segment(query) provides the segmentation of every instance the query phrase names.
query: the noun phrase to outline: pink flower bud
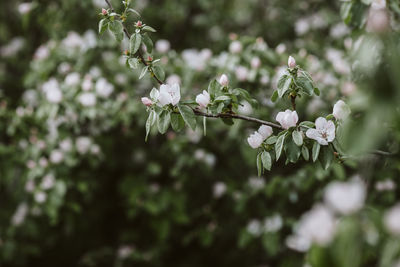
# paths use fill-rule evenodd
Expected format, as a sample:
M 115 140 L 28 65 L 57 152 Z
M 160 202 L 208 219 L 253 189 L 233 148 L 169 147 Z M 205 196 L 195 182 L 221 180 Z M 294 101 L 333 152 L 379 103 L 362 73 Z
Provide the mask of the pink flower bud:
M 108 15 L 108 11 L 106 9 L 102 8 L 102 11 L 101 11 L 104 16 L 107 15 Z
M 288 63 L 288 67 L 291 68 L 291 69 L 296 67 L 296 63 L 295 59 L 291 56 L 289 56 Z
M 135 27 L 141 27 L 143 25 L 141 21 L 139 21 L 141 20 L 137 21 L 135 25 L 137 26 Z
M 148 56 L 147 60 L 150 61 L 152 61 L 154 59 L 150 56 Z
M 148 107 L 152 105 L 153 104 L 152 100 L 147 97 L 142 97 L 141 100 L 144 105 Z
M 221 76 L 219 80 L 219 82 L 222 86 L 226 87 L 224 86 L 228 86 L 229 82 L 229 81 L 228 77 L 224 74 L 222 75 Z

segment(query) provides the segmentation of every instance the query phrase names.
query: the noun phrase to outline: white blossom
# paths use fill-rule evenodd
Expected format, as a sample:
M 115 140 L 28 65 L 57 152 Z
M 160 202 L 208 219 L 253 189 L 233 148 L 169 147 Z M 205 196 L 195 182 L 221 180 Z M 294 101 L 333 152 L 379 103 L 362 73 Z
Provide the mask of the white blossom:
M 80 74 L 76 72 L 75 72 L 68 74 L 65 79 L 65 84 L 68 86 L 75 86 L 79 84 L 80 82 Z
M 22 224 L 23 223 L 28 212 L 28 206 L 26 203 L 23 203 L 19 204 L 15 212 L 12 217 L 11 222 L 14 226 L 17 226 Z
M 283 224 L 283 222 L 282 217 L 278 214 L 273 216 L 272 216 L 265 219 L 264 224 L 264 228 L 265 232 L 276 232 L 280 230 Z
M 259 190 L 265 187 L 265 182 L 263 178 L 257 177 L 250 177 L 248 181 L 248 184 L 251 189 L 255 190 Z
M 291 127 L 295 127 L 298 121 L 298 116 L 296 111 L 292 111 L 288 109 L 284 111 L 286 112 L 279 112 L 276 117 L 276 121 L 278 121 L 284 129 L 288 129 Z
M 213 195 L 215 198 L 219 198 L 224 195 L 227 189 L 227 187 L 225 183 L 221 182 L 218 182 L 213 185 Z
M 72 148 L 72 141 L 69 139 L 65 139 L 61 141 L 59 145 L 62 151 L 66 152 L 71 150 Z
M 57 149 L 56 149 L 52 151 L 50 155 L 50 161 L 55 164 L 57 164 L 61 162 L 64 158 L 64 155 L 62 151 Z
M 386 212 L 384 218 L 384 222 L 385 226 L 389 232 L 393 234 L 393 235 L 400 236 L 400 204 L 397 204 Z
M 46 98 L 49 102 L 53 103 L 57 103 L 61 102 L 62 98 L 62 93 L 59 87 L 59 84 L 57 80 L 53 78 L 49 80 L 42 85 L 42 89 L 46 96 Z
M 250 221 L 247 226 L 247 232 L 255 236 L 259 236 L 262 232 L 262 227 L 260 221 L 256 219 L 254 219 Z
M 238 66 L 237 68 L 236 66 L 235 72 L 236 78 L 240 81 L 244 81 L 248 79 L 249 72 L 247 68 L 243 66 Z
M 38 203 L 43 203 L 45 202 L 47 198 L 47 194 L 45 192 L 39 191 L 40 192 L 36 192 L 34 196 L 35 201 Z
M 373 0 L 371 4 L 371 8 L 376 9 L 382 9 L 386 8 L 386 0 Z
M 18 12 L 23 15 L 29 13 L 31 11 L 32 7 L 32 3 L 30 2 L 23 2 L 25 3 L 20 3 L 18 6 Z
M 336 181 L 331 183 L 326 187 L 324 195 L 324 199 L 326 204 L 335 211 L 341 214 L 348 215 L 356 212 L 363 207 L 366 195 L 365 188 L 364 184 L 359 180 L 354 180 L 349 182 L 338 182 Z
M 319 117 L 315 122 L 316 129 L 309 129 L 306 131 L 306 135 L 308 138 L 316 140 L 320 145 L 328 145 L 328 143 L 333 141 L 335 138 L 335 126 L 333 122 L 332 121 L 328 121 L 324 118 L 323 117 Z
M 181 80 L 180 76 L 176 75 L 177 74 L 173 74 L 171 75 L 166 79 L 166 83 L 171 85 L 176 83 L 177 84 L 181 84 Z
M 259 57 L 254 57 L 252 58 L 250 63 L 252 68 L 255 69 L 259 68 L 261 65 L 261 61 Z
M 394 181 L 390 179 L 385 179 L 387 180 L 379 181 L 375 184 L 375 187 L 377 191 L 394 191 L 392 190 L 396 189 L 396 185 Z
M 101 78 L 96 82 L 95 86 L 96 92 L 99 96 L 106 98 L 110 96 L 110 95 L 114 90 L 114 86 L 108 82 L 105 78 Z
M 55 178 L 53 174 L 48 174 L 44 176 L 40 186 L 43 190 L 47 190 L 53 188 L 55 184 Z
M 76 147 L 77 151 L 81 154 L 84 154 L 88 152 L 92 143 L 91 139 L 90 138 L 85 136 L 81 136 L 76 139 Z
M 162 107 L 169 104 L 176 105 L 179 103 L 181 97 L 180 92 L 180 88 L 179 84 L 174 84 L 170 85 L 166 84 L 164 84 L 160 86 L 160 92 L 159 90 L 158 100 Z
M 203 90 L 202 94 L 198 94 L 196 97 L 196 103 L 201 107 L 206 108 L 210 102 L 210 97 L 209 93 L 205 90 Z
M 258 133 L 261 134 L 264 140 L 268 138 L 268 137 L 272 135 L 273 132 L 272 127 L 266 125 L 262 125 L 258 130 Z
M 155 44 L 155 48 L 157 52 L 161 53 L 165 53 L 169 51 L 170 49 L 170 42 L 167 40 L 159 39 L 161 40 L 158 40 Z
M 146 97 L 142 97 L 141 100 L 141 101 L 144 105 L 149 107 L 150 106 L 153 104 L 152 100 L 150 98 Z
M 249 136 L 247 140 L 250 146 L 254 149 L 260 147 L 264 140 L 263 137 L 260 133 L 256 132 L 255 132 Z
M 242 50 L 242 43 L 241 45 L 240 41 L 233 41 L 229 46 L 229 51 L 234 54 L 240 53 Z
M 351 111 L 349 107 L 344 101 L 340 100 L 338 101 L 337 101 L 333 108 L 333 116 L 338 120 L 344 120 L 348 117 L 351 112 Z
M 88 93 L 82 93 L 79 97 L 78 99 L 80 103 L 84 106 L 94 106 L 96 103 L 96 96 L 92 93 L 86 92 Z

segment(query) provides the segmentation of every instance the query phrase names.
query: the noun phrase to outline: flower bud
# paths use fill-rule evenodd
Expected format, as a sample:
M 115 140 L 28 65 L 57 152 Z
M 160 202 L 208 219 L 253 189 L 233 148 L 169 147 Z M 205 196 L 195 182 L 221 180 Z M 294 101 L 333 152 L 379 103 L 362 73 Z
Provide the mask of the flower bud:
M 147 61 L 151 62 L 153 59 L 151 56 L 148 56 Z
M 269 126 L 264 125 L 260 126 L 260 127 L 257 132 L 262 135 L 262 136 L 264 140 L 268 138 L 268 137 L 272 135 L 273 131 L 271 127 Z
M 288 67 L 292 69 L 296 67 L 296 63 L 295 59 L 291 56 L 289 56 L 288 63 Z
M 153 104 L 152 100 L 147 97 L 142 97 L 141 100 L 144 105 L 148 107 L 152 105 Z
M 227 85 L 228 87 L 229 81 L 228 77 L 224 74 L 222 75 L 221 76 L 219 80 L 219 82 L 222 86 L 226 87 Z
M 254 69 L 256 69 L 260 67 L 261 65 L 261 61 L 259 57 L 254 57 L 253 59 L 252 57 L 251 63 L 251 67 Z
M 196 101 L 199 105 L 199 106 L 204 108 L 207 107 L 210 102 L 210 97 L 209 93 L 205 90 L 203 90 L 203 93 L 196 96 Z
M 108 11 L 106 9 L 102 8 L 102 11 L 101 11 L 104 16 L 108 15 Z
M 144 25 L 143 24 L 140 20 L 138 21 L 137 21 L 135 25 L 136 27 L 140 27 Z

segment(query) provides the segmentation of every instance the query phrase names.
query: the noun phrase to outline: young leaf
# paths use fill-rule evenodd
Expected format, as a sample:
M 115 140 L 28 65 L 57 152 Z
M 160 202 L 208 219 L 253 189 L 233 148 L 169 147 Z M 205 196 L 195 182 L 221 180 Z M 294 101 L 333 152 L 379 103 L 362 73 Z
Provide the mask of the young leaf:
M 326 170 L 329 168 L 334 158 L 333 150 L 332 150 L 331 146 L 323 146 L 321 153 L 320 161 L 323 168 Z
M 297 78 L 296 83 L 301 89 L 301 91 L 310 96 L 313 95 L 314 90 L 314 86 L 313 83 L 306 77 L 302 76 Z
M 276 101 L 278 98 L 278 94 L 277 90 L 275 90 L 272 95 L 271 97 L 271 101 L 273 102 L 277 102 Z
M 123 39 L 124 35 L 123 31 L 123 27 L 122 22 L 118 20 L 115 20 L 108 23 L 109 27 L 109 29 L 114 35 L 117 41 L 121 42 Z
M 278 138 L 275 144 L 276 160 L 277 161 L 279 160 L 283 147 L 284 141 L 287 134 L 287 132 L 285 132 L 285 133 L 278 137 Z
M 160 114 L 158 118 L 157 124 L 159 132 L 162 134 L 164 134 L 167 130 L 169 126 L 171 119 L 170 112 L 163 110 Z
M 223 96 L 219 96 L 215 98 L 215 101 L 224 101 L 232 99 L 228 96 L 222 95 Z
M 261 176 L 263 170 L 263 166 L 261 157 L 261 153 L 260 152 L 257 156 L 256 162 L 257 164 L 258 176 Z
M 266 139 L 266 144 L 271 145 L 271 144 L 275 144 L 277 140 L 277 136 L 271 136 Z
M 184 127 L 185 123 L 181 115 L 176 113 L 172 113 L 171 116 L 171 125 L 174 131 L 175 130 L 177 132 L 181 131 Z
M 209 84 L 208 88 L 208 92 L 210 95 L 210 96 L 214 98 L 217 97 L 222 94 L 222 91 L 220 90 L 220 86 L 216 79 L 213 79 Z
M 296 163 L 300 156 L 301 152 L 300 147 L 295 144 L 293 140 L 289 138 L 286 143 L 285 146 L 285 153 L 287 157 L 288 160 L 293 163 Z
M 130 39 L 130 54 L 133 55 L 137 52 L 140 47 L 140 46 L 142 39 L 141 35 L 137 33 L 133 33 Z
M 130 58 L 128 59 L 128 63 L 130 67 L 130 68 L 135 69 L 139 68 L 138 67 L 139 62 L 137 58 Z
M 139 79 L 142 79 L 144 77 L 148 70 L 148 66 L 147 66 L 143 68 L 139 77 Z
M 302 146 L 301 152 L 304 159 L 307 161 L 309 160 L 309 151 L 307 147 L 306 146 Z
M 155 75 L 159 80 L 163 81 L 165 78 L 165 73 L 162 67 L 158 66 L 153 66 L 152 68 Z
M 148 32 L 156 32 L 156 30 L 155 29 L 151 27 L 146 25 L 146 26 L 143 27 L 142 30 Z
M 139 18 L 141 16 L 137 11 L 131 8 L 130 8 L 126 11 L 136 14 Z
M 314 94 L 318 96 L 320 95 L 320 90 L 318 88 L 314 88 Z
M 291 77 L 288 75 L 283 75 L 279 81 L 278 84 L 278 96 L 281 98 L 289 89 L 292 82 L 292 77 Z
M 314 163 L 318 158 L 318 157 L 320 150 L 320 144 L 316 142 L 314 142 L 312 150 L 312 158 Z
M 147 141 L 148 136 L 151 129 L 151 126 L 153 126 L 155 122 L 157 117 L 155 112 L 153 109 L 150 113 L 146 122 L 146 134 L 145 141 Z
M 178 108 L 186 124 L 193 130 L 195 130 L 196 126 L 196 120 L 195 115 L 192 109 L 189 107 L 185 105 L 178 104 Z
M 298 146 L 302 146 L 303 142 L 303 138 L 301 132 L 300 132 L 296 130 L 294 130 L 292 134 L 292 136 L 294 143 Z
M 147 49 L 148 54 L 149 53 L 152 53 L 153 47 L 153 43 L 151 39 L 148 35 L 149 34 L 145 34 L 142 36 L 142 40 L 145 45 Z
M 271 158 L 270 153 L 266 151 L 264 151 L 261 153 L 261 157 L 262 163 L 265 169 L 269 171 L 271 170 L 272 161 Z
M 107 19 L 105 17 L 104 19 L 100 20 L 99 25 L 99 34 L 103 34 L 106 29 L 107 29 L 108 23 Z

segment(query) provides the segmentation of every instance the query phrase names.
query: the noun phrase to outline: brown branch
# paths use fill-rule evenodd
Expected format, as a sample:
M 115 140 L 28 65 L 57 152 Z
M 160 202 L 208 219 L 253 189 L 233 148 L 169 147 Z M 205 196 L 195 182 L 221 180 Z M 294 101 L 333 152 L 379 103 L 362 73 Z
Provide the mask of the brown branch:
M 296 110 L 296 104 L 295 99 L 296 101 L 296 96 L 290 95 L 293 112 L 294 111 Z

